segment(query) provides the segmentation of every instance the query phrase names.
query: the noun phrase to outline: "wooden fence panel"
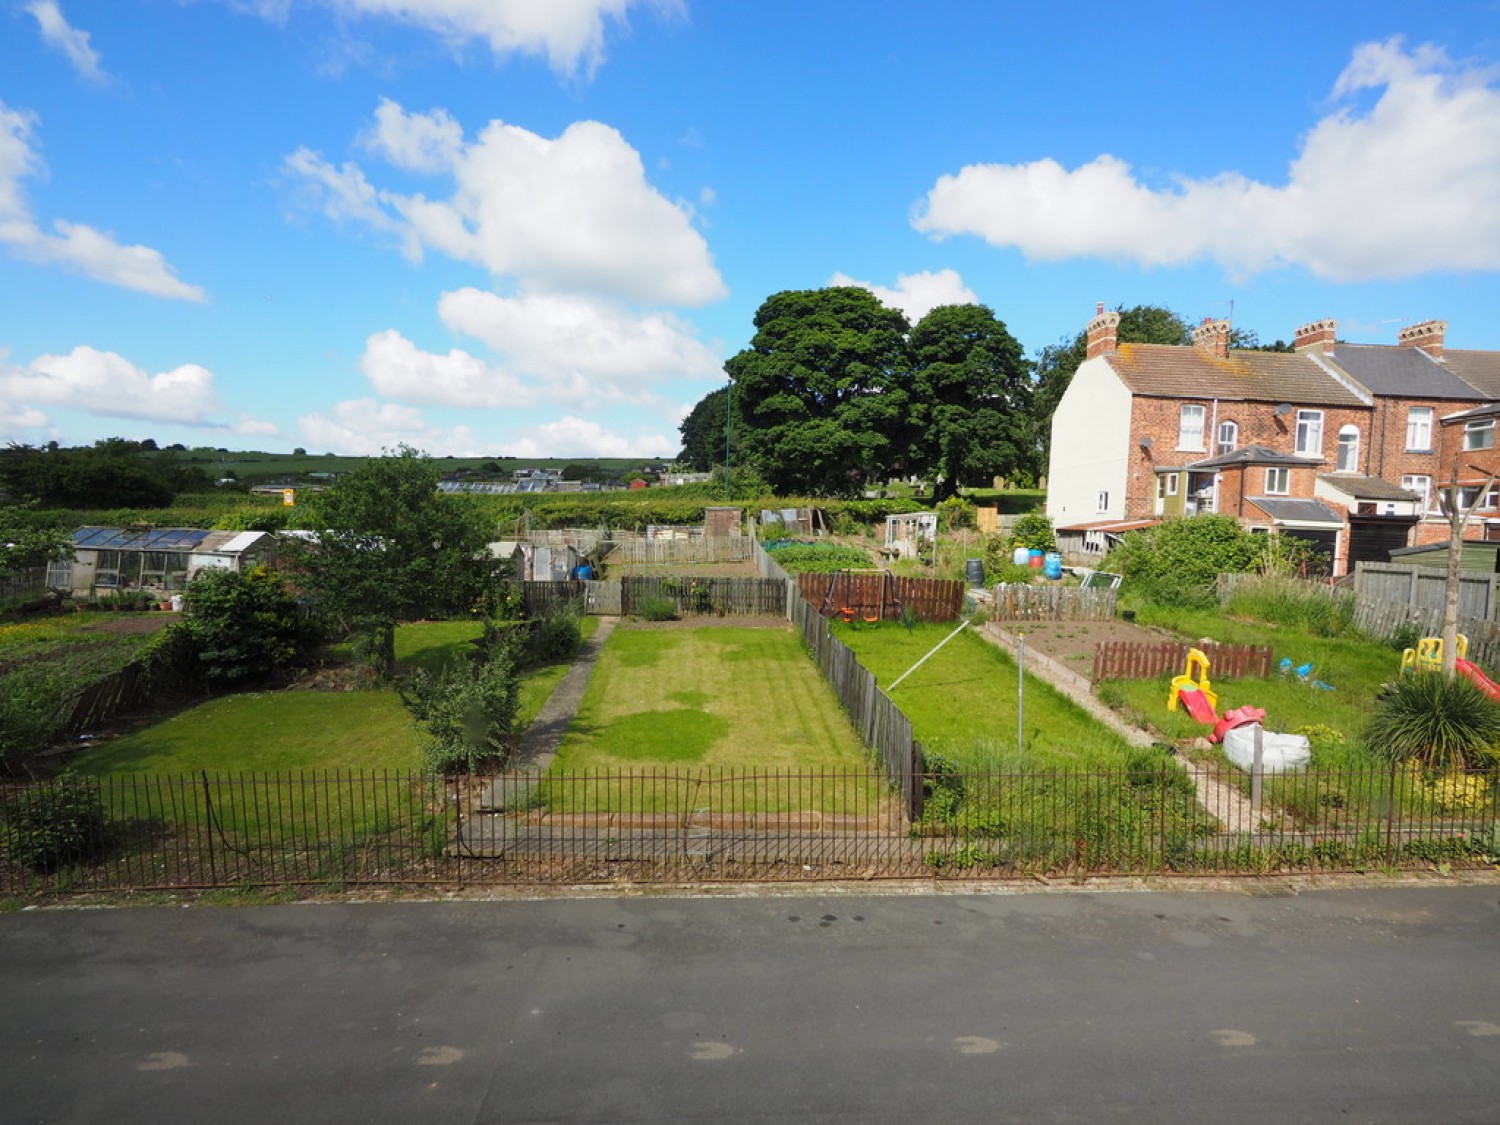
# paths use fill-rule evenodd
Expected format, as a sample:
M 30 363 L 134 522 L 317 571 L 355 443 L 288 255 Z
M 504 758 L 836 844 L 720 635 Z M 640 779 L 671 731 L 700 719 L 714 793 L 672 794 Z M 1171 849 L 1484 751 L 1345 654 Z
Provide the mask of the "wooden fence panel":
M 1089 589 L 1073 586 L 1043 586 L 1002 584 L 993 588 L 990 610 L 990 618 L 998 622 L 1036 620 L 1112 620 L 1117 614 L 1118 591 L 1114 589 Z
M 575 605 L 581 612 L 602 615 L 627 615 L 639 613 L 643 598 L 658 598 L 670 601 L 678 614 L 759 615 L 786 616 L 787 582 L 772 579 L 750 578 L 704 578 L 626 577 L 619 581 L 539 581 L 523 583 L 523 604 L 528 615 L 542 615 L 565 604 Z
M 1182 642 L 1141 643 L 1127 642 L 1102 642 L 1095 647 L 1092 678 L 1094 682 L 1110 679 L 1150 679 L 1168 672 L 1182 673 L 1189 650 L 1196 647 L 1203 651 L 1210 661 L 1210 678 L 1239 679 L 1249 677 L 1269 677 L 1272 667 L 1272 648 L 1268 646 L 1223 645 L 1210 643 L 1194 645 Z
M 1446 569 L 1442 567 L 1362 562 L 1356 565 L 1355 588 L 1358 595 L 1373 601 L 1405 603 L 1415 609 L 1442 609 L 1446 589 Z M 1500 616 L 1500 601 L 1496 595 L 1497 576 L 1465 570 L 1460 577 L 1459 611 L 1461 616 L 1484 619 Z
M 750 561 L 755 540 L 747 536 L 698 536 L 681 539 L 657 539 L 635 538 L 618 540 L 606 560 L 612 565 L 678 565 L 698 563 L 729 563 Z
M 836 572 L 832 574 L 802 573 L 797 576 L 798 591 L 820 613 L 829 617 L 843 613 L 867 620 L 900 620 L 903 607 L 909 608 L 918 620 L 940 622 L 955 621 L 962 613 L 965 585 L 961 581 L 895 577 L 887 572 L 867 573 Z

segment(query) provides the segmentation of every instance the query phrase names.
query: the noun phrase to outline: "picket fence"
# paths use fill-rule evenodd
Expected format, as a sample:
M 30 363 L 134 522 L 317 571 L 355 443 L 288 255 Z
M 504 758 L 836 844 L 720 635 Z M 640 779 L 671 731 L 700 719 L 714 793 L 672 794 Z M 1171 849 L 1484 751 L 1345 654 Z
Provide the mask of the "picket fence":
M 841 571 L 833 573 L 800 573 L 796 584 L 802 598 L 827 617 L 838 616 L 868 620 L 900 621 L 904 609 L 918 620 L 942 622 L 956 620 L 962 613 L 965 585 L 961 581 L 896 577 L 888 572 L 868 573 Z
M 991 619 L 1000 622 L 1015 621 L 1066 620 L 1112 620 L 1116 615 L 1118 593 L 1117 589 L 1091 589 L 1063 586 L 1037 586 L 1025 584 L 1001 584 L 993 588 L 989 611 Z
M 1182 673 L 1189 650 L 1198 647 L 1209 659 L 1213 677 L 1236 679 L 1247 677 L 1269 677 L 1272 669 L 1272 647 L 1233 645 L 1202 642 L 1191 645 L 1185 642 L 1138 643 L 1126 642 L 1101 642 L 1095 646 L 1092 675 L 1094 683 L 1109 679 L 1150 679 L 1169 672 Z
M 613 566 L 651 565 L 656 566 L 745 562 L 751 560 L 754 540 L 747 536 L 695 536 L 687 538 L 623 538 L 615 542 L 604 561 Z

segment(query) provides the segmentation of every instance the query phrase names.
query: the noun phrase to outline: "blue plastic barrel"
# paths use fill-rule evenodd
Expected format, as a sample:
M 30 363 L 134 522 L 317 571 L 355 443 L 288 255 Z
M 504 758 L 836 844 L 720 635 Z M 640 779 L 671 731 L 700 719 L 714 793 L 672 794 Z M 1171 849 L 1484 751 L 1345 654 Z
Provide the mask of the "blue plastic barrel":
M 1054 552 L 1049 552 L 1045 555 L 1043 568 L 1044 574 L 1048 579 L 1060 579 L 1062 575 L 1062 565 L 1060 553 Z
M 1044 565 L 1044 552 L 1040 549 L 1029 549 L 1028 565 L 1031 569 L 1042 569 Z

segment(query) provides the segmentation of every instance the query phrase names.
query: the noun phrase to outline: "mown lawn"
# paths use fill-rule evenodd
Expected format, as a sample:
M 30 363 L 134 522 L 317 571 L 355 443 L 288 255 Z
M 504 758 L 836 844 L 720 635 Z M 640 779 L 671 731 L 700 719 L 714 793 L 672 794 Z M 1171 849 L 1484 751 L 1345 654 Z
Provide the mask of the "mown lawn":
M 597 811 L 658 811 L 681 800 L 686 806 L 769 811 L 814 807 L 828 811 L 874 807 L 881 787 L 862 742 L 796 635 L 787 629 L 702 628 L 636 629 L 617 628 L 603 649 L 578 712 L 560 748 L 546 793 L 554 808 Z M 691 794 L 644 786 L 634 792 L 615 786 L 597 786 L 586 797 L 576 783 L 563 784 L 564 775 L 655 772 L 698 779 Z M 838 778 L 810 791 L 793 784 L 723 786 L 720 771 L 756 771 L 763 774 L 826 772 Z
M 968 630 L 955 636 L 891 691 L 890 686 L 953 632 L 955 624 L 919 624 L 909 630 L 897 623 L 851 626 L 836 622 L 834 630 L 913 723 L 915 734 L 929 752 L 939 754 L 964 770 L 1019 770 L 1043 768 L 1110 768 L 1124 766 L 1131 753 L 1131 746 L 1048 684 L 1028 674 L 1025 678 L 1022 735 L 1018 746 L 1018 666 L 1008 653 Z

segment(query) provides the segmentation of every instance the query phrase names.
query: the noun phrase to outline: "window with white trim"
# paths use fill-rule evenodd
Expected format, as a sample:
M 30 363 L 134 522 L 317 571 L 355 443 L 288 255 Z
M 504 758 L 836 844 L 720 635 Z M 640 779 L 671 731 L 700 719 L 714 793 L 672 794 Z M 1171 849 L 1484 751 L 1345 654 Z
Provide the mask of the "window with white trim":
M 1358 472 L 1360 433 L 1357 426 L 1350 424 L 1342 427 L 1339 432 L 1336 468 L 1337 472 Z
M 1432 476 L 1423 474 L 1410 474 L 1401 476 L 1401 486 L 1404 490 L 1418 494 L 1421 498 L 1421 504 L 1420 511 L 1427 512 L 1433 510 L 1432 501 Z
M 1180 407 L 1179 420 L 1179 435 L 1177 445 L 1178 450 L 1197 451 L 1204 451 L 1204 427 L 1205 407 L 1197 404 L 1184 404 Z
M 1486 450 L 1495 448 L 1495 418 L 1488 418 L 1468 422 L 1465 426 L 1464 441 L 1464 447 L 1465 451 Z
M 1289 468 L 1285 466 L 1275 466 L 1266 468 L 1265 489 L 1267 495 L 1288 495 L 1290 490 L 1290 475 Z
M 1323 427 L 1324 414 L 1319 410 L 1298 410 L 1297 417 L 1295 439 L 1295 450 L 1298 455 L 1322 457 Z
M 1434 411 L 1432 407 L 1409 407 L 1406 428 L 1406 451 L 1432 451 L 1432 428 Z
M 1459 490 L 1459 501 L 1461 509 L 1465 511 L 1492 511 L 1500 506 L 1500 483 L 1492 483 L 1486 491 L 1482 485 L 1468 486 L 1461 486 Z
M 1238 426 L 1236 422 L 1231 420 L 1220 421 L 1218 428 L 1215 455 L 1223 455 L 1234 451 L 1238 446 Z
M 1100 491 L 1097 495 L 1097 511 L 1100 513 L 1106 513 L 1109 505 L 1109 493 L 1106 491 Z

